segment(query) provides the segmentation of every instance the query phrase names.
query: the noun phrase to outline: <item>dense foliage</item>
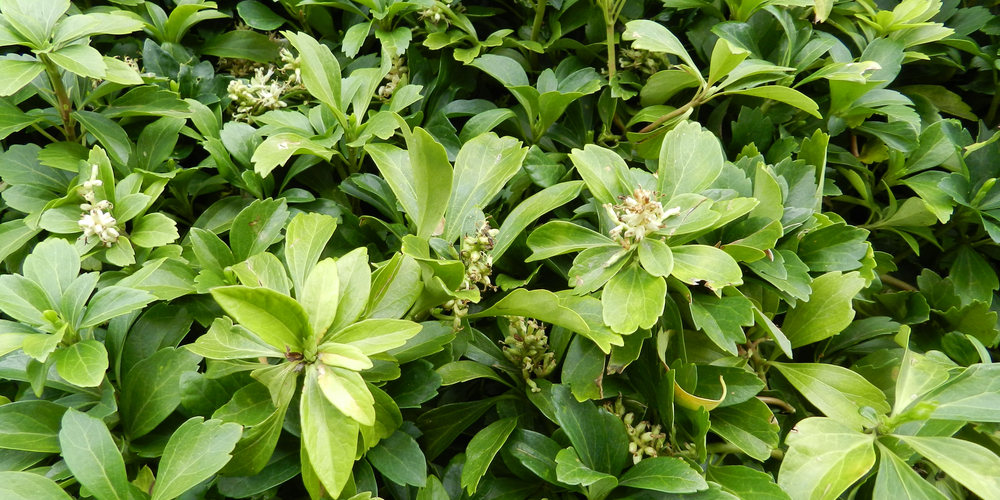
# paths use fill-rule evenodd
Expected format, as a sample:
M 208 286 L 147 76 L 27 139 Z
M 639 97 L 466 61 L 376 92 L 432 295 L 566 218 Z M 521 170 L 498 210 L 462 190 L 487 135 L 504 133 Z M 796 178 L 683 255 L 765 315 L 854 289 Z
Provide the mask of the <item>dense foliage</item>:
M 972 0 L 246 0 L 0 0 L 0 313 L 0 498 L 37 500 L 304 499 L 487 500 L 604 499 L 1000 499 L 1000 383 L 996 260 L 1000 258 L 1000 58 L 1000 16 Z

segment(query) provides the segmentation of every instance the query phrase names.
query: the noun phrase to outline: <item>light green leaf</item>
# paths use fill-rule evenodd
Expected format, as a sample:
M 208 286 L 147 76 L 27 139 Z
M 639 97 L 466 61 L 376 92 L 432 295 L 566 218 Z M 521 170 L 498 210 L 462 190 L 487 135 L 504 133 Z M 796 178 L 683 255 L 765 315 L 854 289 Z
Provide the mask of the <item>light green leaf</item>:
M 611 239 L 598 233 L 574 223 L 563 221 L 551 221 L 532 231 L 527 240 L 527 245 L 534 252 L 525 262 L 531 262 L 545 259 L 555 256 L 600 246 L 606 246 L 615 243 Z
M 152 248 L 167 245 L 177 240 L 179 236 L 175 221 L 167 217 L 160 212 L 145 215 L 134 222 L 132 231 L 130 234 L 130 239 L 133 244 L 139 247 L 146 248 Z
M 631 468 L 619 478 L 619 485 L 641 489 L 651 490 L 666 493 L 691 493 L 707 489 L 708 485 L 699 472 L 692 469 L 690 465 L 680 458 L 664 457 L 656 457 L 652 458 L 646 458 Z
M 514 59 L 504 56 L 489 54 L 486 54 L 474 60 L 470 65 L 475 67 L 483 71 L 493 77 L 507 87 L 528 86 L 529 82 L 526 72 Z
M 623 159 L 615 152 L 595 145 L 586 145 L 583 150 L 575 149 L 570 153 L 570 158 L 591 193 L 600 203 L 616 205 L 620 203 L 621 197 L 631 195 L 635 186 L 627 165 Z
M 308 91 L 322 102 L 336 110 L 344 111 L 340 103 L 341 97 L 341 69 L 339 64 L 328 47 L 317 42 L 314 38 L 302 33 L 296 34 L 289 31 L 283 31 L 282 33 L 298 51 L 301 58 L 301 72 L 303 81 Z
M 865 434 L 844 425 L 831 418 L 810 417 L 799 422 L 786 439 L 789 448 L 781 464 L 777 483 L 792 499 L 831 500 L 838 498 L 842 492 L 867 473 L 875 463 L 875 453 L 874 448 L 875 434 Z
M 78 75 L 96 79 L 104 79 L 107 67 L 100 52 L 86 44 L 77 44 L 64 47 L 56 51 L 52 52 L 48 55 L 54 63 L 70 72 Z
M 15 94 L 37 77 L 45 68 L 44 64 L 35 60 L 22 60 L 2 59 L 0 62 L 0 73 L 5 76 L 0 86 L 0 95 L 5 97 Z
M 103 56 L 103 61 L 106 67 L 105 80 L 125 86 L 140 85 L 144 83 L 139 73 L 124 61 L 106 56 Z
M 908 464 L 880 442 L 876 442 L 879 452 L 879 467 L 872 496 L 873 500 L 893 500 L 899 498 L 905 498 L 909 500 L 947 500 L 946 496 L 925 480 Z
M 517 418 L 506 418 L 494 422 L 477 433 L 470 441 L 466 453 L 466 462 L 462 469 L 461 484 L 471 496 L 475 494 L 480 481 L 486 473 L 488 468 L 496 455 L 506 442 L 510 435 L 516 427 Z
M 1000 422 L 1000 364 L 975 364 L 965 369 L 962 373 L 936 388 L 919 400 L 932 402 L 937 405 L 931 417 L 935 419 L 986 422 Z
M 330 161 L 334 152 L 311 140 L 295 133 L 280 133 L 269 137 L 257 147 L 251 159 L 254 165 L 254 171 L 263 177 L 267 177 L 276 167 L 285 165 L 293 155 L 310 154 L 321 157 L 327 161 Z
M 65 240 L 60 238 L 50 238 L 36 245 L 32 251 L 25 259 L 23 265 L 23 273 L 25 277 L 40 285 L 45 291 L 53 304 L 58 304 L 63 294 L 77 277 L 80 270 L 80 257 L 76 249 Z
M 363 425 L 368 426 L 374 425 L 375 419 L 374 399 L 366 386 L 364 381 L 359 373 L 341 368 L 314 364 L 312 369 L 317 371 L 316 382 L 327 400 L 342 413 Z
M 776 484 L 769 473 L 761 472 L 750 467 L 739 465 L 729 465 L 731 466 L 710 467 L 707 474 L 708 479 L 721 485 L 724 491 L 734 494 L 741 500 L 791 500 L 789 496 Z
M 232 227 L 230 231 L 229 242 L 234 256 L 237 262 L 245 260 L 253 255 L 263 252 L 281 237 L 280 231 L 284 227 L 288 217 L 288 210 L 284 199 L 274 200 L 256 200 L 240 212 L 232 221 Z
M 779 443 L 778 426 L 774 421 L 774 415 L 765 403 L 756 398 L 752 398 L 743 403 L 717 408 L 711 412 L 710 430 L 729 442 L 735 445 L 749 456 L 762 462 L 770 458 L 772 450 L 777 448 Z
M 714 47 L 711 57 L 709 76 L 707 84 L 712 85 L 727 75 L 741 63 L 745 59 L 750 55 L 749 51 L 735 46 L 724 38 L 719 38 Z
M 858 271 L 844 274 L 840 272 L 829 272 L 813 280 L 812 291 L 807 302 L 800 301 L 794 307 L 790 307 L 781 328 L 786 336 L 795 348 L 823 340 L 839 333 L 849 325 L 855 316 L 852 301 L 855 295 L 866 286 Z
M 97 326 L 116 317 L 123 315 L 145 306 L 156 299 L 154 295 L 142 290 L 120 286 L 110 286 L 100 290 L 91 298 L 81 325 L 83 327 Z
M 212 420 L 204 421 L 203 417 L 193 417 L 180 426 L 169 438 L 160 463 L 151 500 L 172 500 L 215 474 L 232 458 L 231 454 L 242 434 L 242 427 L 233 423 L 224 423 L 220 420 Z
M 536 290 L 516 289 L 483 311 L 467 316 L 469 318 L 500 316 L 517 316 L 532 317 L 544 322 L 563 327 L 575 332 L 586 334 L 589 330 L 587 323 L 574 311 L 560 304 L 560 299 L 553 293 L 546 290 Z
M 568 181 L 551 186 L 535 194 L 518 204 L 505 219 L 495 240 L 495 245 L 490 254 L 497 261 L 525 228 L 544 214 L 564 204 L 577 197 L 584 185 L 584 181 Z
M 436 233 L 448 206 L 447 200 L 452 190 L 453 170 L 444 147 L 425 130 L 417 126 L 407 138 L 407 146 L 412 172 L 414 191 L 416 198 L 416 213 L 411 215 L 415 220 L 417 228 L 417 236 L 427 239 Z
M 445 219 L 444 231 L 442 237 L 445 241 L 452 242 L 459 237 L 463 227 L 469 227 L 469 221 L 486 208 L 487 204 L 497 195 L 504 186 L 520 169 L 528 150 L 512 137 L 501 138 L 492 133 L 486 133 L 474 138 L 463 145 L 456 158 L 454 170 L 454 179 Z
M 847 425 L 856 430 L 876 424 L 859 413 L 862 408 L 869 407 L 882 414 L 888 413 L 890 408 L 882 391 L 859 374 L 841 366 L 816 363 L 803 363 L 789 364 L 776 362 L 771 365 L 778 369 L 783 376 L 812 403 L 826 415 L 837 421 L 840 426 Z
M 894 435 L 939 467 L 947 474 L 985 500 L 1000 500 L 1000 458 L 990 450 L 978 444 L 950 437 L 925 437 Z
M 285 353 L 268 344 L 247 329 L 240 326 L 235 326 L 227 316 L 215 319 L 208 331 L 193 343 L 183 346 L 188 350 L 203 357 L 222 360 L 263 357 L 284 357 Z
M 644 238 L 640 243 L 638 250 L 638 256 L 644 270 L 653 276 L 662 277 L 666 277 L 672 274 L 674 265 L 673 253 L 667 245 L 661 241 L 654 238 Z
M 606 285 L 601 298 L 603 307 L 604 322 L 615 332 L 623 335 L 632 334 L 637 328 L 650 329 L 662 313 L 667 289 L 664 278 L 653 276 L 641 268 L 634 262 L 611 278 Z
M 124 461 L 105 423 L 99 419 L 69 408 L 63 416 L 59 436 L 62 457 L 78 481 L 98 500 L 128 500 L 128 483 Z
M 693 285 L 704 285 L 715 291 L 717 295 L 721 293 L 721 289 L 726 286 L 737 286 L 743 284 L 742 272 L 736 261 L 724 251 L 714 247 L 705 245 L 686 245 L 672 248 L 674 261 L 673 276 L 685 283 Z
M 647 20 L 634 20 L 626 24 L 622 39 L 633 41 L 632 48 L 676 55 L 689 66 L 697 72 L 697 67 L 679 40 L 665 27 L 653 21 Z
M 60 449 L 58 433 L 63 415 L 67 408 L 52 402 L 43 400 L 24 400 L 0 405 L 0 448 L 14 450 L 36 452 L 59 453 Z
M 367 319 L 351 325 L 329 336 L 327 344 L 321 345 L 319 349 L 323 350 L 325 345 L 332 343 L 347 344 L 359 348 L 364 355 L 369 356 L 402 346 L 406 341 L 414 336 L 423 328 L 421 324 L 406 320 L 386 319 Z
M 96 387 L 100 386 L 109 365 L 108 353 L 103 343 L 93 339 L 88 339 L 76 343 L 63 349 L 58 349 L 51 355 L 55 362 L 57 371 L 61 377 L 70 383 L 82 387 Z
M 71 496 L 66 493 L 62 488 L 51 479 L 32 472 L 2 471 L 0 475 L 0 491 L 5 499 L 16 500 L 72 500 Z
M 339 285 L 339 298 L 334 322 L 327 331 L 336 332 L 357 320 L 361 315 L 369 299 L 371 288 L 371 273 L 368 261 L 367 248 L 360 246 L 337 260 L 337 270 Z
M 358 423 L 337 410 L 323 394 L 317 379 L 317 370 L 312 369 L 307 371 L 301 399 L 300 408 L 303 447 L 315 474 L 332 496 L 338 497 L 350 478 L 356 454 L 359 428 Z
M 660 151 L 657 188 L 663 198 L 668 200 L 678 195 L 690 193 L 699 193 L 709 187 L 722 172 L 724 158 L 719 139 L 710 132 L 703 130 L 699 122 L 686 122 L 678 125 L 665 135 Z
M 445 364 L 436 370 L 438 374 L 442 377 L 442 386 L 446 386 L 477 379 L 484 378 L 491 379 L 509 385 L 511 384 L 501 377 L 490 367 L 475 361 L 467 360 L 460 360 Z
M 230 315 L 235 321 L 249 329 L 269 344 L 282 351 L 288 348 L 300 353 L 306 339 L 312 334 L 308 316 L 299 303 L 287 296 L 266 288 L 251 288 L 243 286 L 216 287 L 210 291 L 212 295 L 226 313 Z
M 723 93 L 726 95 L 743 95 L 763 98 L 777 101 L 785 103 L 802 110 L 818 118 L 822 118 L 822 114 L 819 111 L 819 106 L 810 98 L 797 90 L 791 88 L 778 85 L 770 85 L 741 90 L 732 90 Z
M 308 316 L 312 330 L 315 334 L 317 339 L 322 339 L 335 318 L 339 293 L 338 267 L 334 259 L 325 259 L 313 267 L 305 281 L 303 289 L 299 290 L 297 294 L 304 310 Z
M 294 217 L 288 225 L 285 237 L 285 259 L 298 297 L 302 294 L 305 281 L 316 264 L 337 226 L 337 220 L 331 216 L 323 214 L 302 212 Z

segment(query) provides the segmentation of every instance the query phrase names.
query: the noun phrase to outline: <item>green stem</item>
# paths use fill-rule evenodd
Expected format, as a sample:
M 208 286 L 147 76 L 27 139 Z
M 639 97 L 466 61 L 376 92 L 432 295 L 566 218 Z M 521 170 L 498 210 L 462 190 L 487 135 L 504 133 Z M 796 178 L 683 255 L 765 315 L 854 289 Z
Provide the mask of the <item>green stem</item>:
M 53 142 L 61 142 L 36 124 L 32 122 L 31 126 L 38 132 L 48 139 Z
M 58 100 L 59 106 L 58 110 L 63 123 L 63 132 L 67 141 L 74 142 L 78 139 L 75 132 L 75 121 L 71 114 L 72 112 L 72 104 L 64 85 L 58 68 L 47 54 L 39 54 L 40 60 L 44 63 L 46 72 Z
M 639 131 L 640 134 L 647 133 L 652 131 L 665 122 L 671 119 L 681 115 L 697 105 L 702 104 L 700 92 L 686 104 L 662 116 L 658 119 L 645 127 Z
M 547 0 L 536 0 L 535 7 L 534 6 L 535 14 L 531 34 L 531 42 L 537 42 L 540 37 L 540 33 L 544 18 L 545 9 L 547 5 Z M 529 56 L 532 67 L 537 67 L 538 61 L 538 56 L 536 52 L 532 51 Z
M 608 63 L 608 77 L 610 82 L 616 75 L 615 46 L 614 35 L 617 18 L 611 19 L 608 18 L 609 13 L 605 12 L 606 30 L 606 39 Z

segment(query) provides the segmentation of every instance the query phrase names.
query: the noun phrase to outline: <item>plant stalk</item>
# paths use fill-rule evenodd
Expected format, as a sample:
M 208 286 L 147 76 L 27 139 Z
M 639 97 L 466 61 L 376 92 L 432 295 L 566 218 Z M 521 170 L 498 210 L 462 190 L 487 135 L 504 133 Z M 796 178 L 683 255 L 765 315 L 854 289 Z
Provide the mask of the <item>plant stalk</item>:
M 75 142 L 77 138 L 75 130 L 75 121 L 71 114 L 72 112 L 72 104 L 63 82 L 58 68 L 47 55 L 48 54 L 38 54 L 41 60 L 45 65 L 45 70 L 59 103 L 59 113 L 63 123 L 63 133 L 67 141 L 71 142 Z

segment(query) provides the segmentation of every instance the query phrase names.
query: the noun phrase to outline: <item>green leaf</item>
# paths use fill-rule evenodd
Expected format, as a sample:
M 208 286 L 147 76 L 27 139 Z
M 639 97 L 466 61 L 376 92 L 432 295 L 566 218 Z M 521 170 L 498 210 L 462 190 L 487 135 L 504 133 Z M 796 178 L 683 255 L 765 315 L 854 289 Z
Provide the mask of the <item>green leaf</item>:
M 52 238 L 39 243 L 24 260 L 23 271 L 24 276 L 38 284 L 44 289 L 53 305 L 59 303 L 63 294 L 77 277 L 80 270 L 80 257 L 76 249 L 65 240 L 58 238 Z
M 220 420 L 205 420 L 201 417 L 193 417 L 180 426 L 170 437 L 159 466 L 155 486 L 153 490 L 152 500 L 172 500 L 212 476 L 230 461 L 233 450 L 242 433 L 242 427 L 233 423 L 224 423 Z
M 561 381 L 569 385 L 577 401 L 585 401 L 589 399 L 598 400 L 604 397 L 602 385 L 605 367 L 606 357 L 597 344 L 583 335 L 576 335 L 572 340 L 567 350 L 562 364 Z
M 5 97 L 15 94 L 27 85 L 46 69 L 44 64 L 35 60 L 22 60 L 0 59 L 0 73 L 6 76 L 0 84 L 0 96 Z
M 556 472 L 558 482 L 573 485 L 579 485 L 590 488 L 589 492 L 598 498 L 602 498 L 612 489 L 618 485 L 616 477 L 602 472 L 595 471 L 584 464 L 573 448 L 569 447 L 558 452 L 555 459 L 557 465 Z M 596 496 L 593 492 L 600 492 Z
M 42 230 L 39 228 L 33 228 L 26 225 L 24 219 L 17 219 L 0 224 L 0 260 L 4 260 L 12 253 L 20 249 L 23 245 Z
M 100 290 L 91 298 L 85 315 L 81 323 L 81 327 L 97 326 L 116 317 L 124 315 L 147 305 L 157 298 L 145 291 L 123 286 L 110 286 Z
M 721 485 L 724 491 L 734 494 L 742 500 L 791 500 L 788 494 L 783 491 L 774 481 L 770 474 L 758 471 L 750 467 L 735 465 L 718 467 L 710 467 L 707 474 L 708 479 Z
M 375 419 L 374 399 L 360 374 L 354 371 L 332 366 L 327 366 L 316 364 L 312 365 L 317 372 L 316 381 L 327 400 L 342 413 L 362 425 L 369 426 L 374 425 Z
M 669 457 L 655 457 L 644 459 L 635 465 L 619 478 L 619 485 L 629 487 L 656 491 L 664 493 L 691 493 L 707 489 L 708 485 L 700 473 L 696 471 L 682 459 Z
M 197 370 L 201 357 L 186 350 L 168 347 L 139 362 L 124 376 L 121 392 L 120 410 L 127 435 L 133 440 L 148 433 L 169 416 L 180 403 L 180 378 L 183 373 Z M 157 376 L 148 376 L 152 373 Z
M 984 257 L 967 245 L 963 245 L 959 248 L 950 272 L 949 276 L 955 285 L 955 292 L 961 298 L 963 307 L 975 301 L 990 303 L 993 295 L 993 291 L 1000 288 L 1000 279 Z
M 544 214 L 567 203 L 578 196 L 584 185 L 584 181 L 571 181 L 557 184 L 549 187 L 535 194 L 518 204 L 505 219 L 495 240 L 495 244 L 490 255 L 497 261 L 513 243 L 515 239 L 525 228 Z
M 315 266 L 337 226 L 337 220 L 329 215 L 303 212 L 295 216 L 287 226 L 285 240 L 285 259 L 298 297 L 304 292 L 303 288 L 307 277 Z
M 158 212 L 156 213 L 148 214 L 134 222 L 132 231 L 130 234 L 130 241 L 136 246 L 144 248 L 152 248 L 167 245 L 177 240 L 179 236 L 175 221 Z
M 361 315 L 369 300 L 371 289 L 371 275 L 366 248 L 360 246 L 337 260 L 338 287 L 339 297 L 334 322 L 327 331 L 336 332 L 356 321 Z
M 277 166 L 284 166 L 293 155 L 309 154 L 321 157 L 330 162 L 334 151 L 324 147 L 320 144 L 295 133 L 280 133 L 269 137 L 257 147 L 251 159 L 254 165 L 254 171 L 266 178 Z
M 339 292 L 338 265 L 331 259 L 325 259 L 311 269 L 302 289 L 297 294 L 305 312 L 309 318 L 311 327 L 318 340 L 322 339 L 335 319 Z
M 532 231 L 527 240 L 527 245 L 534 252 L 525 262 L 531 262 L 545 259 L 555 256 L 601 246 L 606 246 L 615 243 L 610 238 L 574 223 L 563 221 L 553 221 L 545 224 Z
M 631 195 L 635 186 L 627 165 L 623 159 L 615 152 L 595 145 L 586 145 L 583 150 L 576 149 L 570 154 L 570 158 L 580 175 L 586 183 L 589 191 L 600 203 L 616 205 L 620 203 L 620 197 Z
M 477 433 L 470 441 L 466 453 L 466 462 L 462 469 L 461 484 L 470 495 L 474 495 L 481 480 L 494 458 L 516 427 L 517 418 L 506 418 L 494 422 Z
M 779 444 L 778 425 L 774 422 L 774 415 L 765 403 L 756 398 L 752 398 L 744 402 L 736 405 L 717 408 L 711 412 L 711 431 L 717 434 L 728 442 L 735 445 L 749 456 L 762 462 L 770 458 L 772 450 L 777 448 Z
M 280 233 L 288 217 L 287 205 L 283 199 L 275 200 L 268 199 L 264 200 L 256 200 L 243 210 L 233 219 L 229 239 L 233 254 L 237 262 L 245 260 L 253 255 L 263 252 L 280 238 Z
M 88 45 L 82 44 L 70 45 L 50 53 L 48 55 L 55 64 L 72 73 L 82 76 L 97 79 L 104 79 L 106 76 L 105 72 L 107 67 L 100 52 Z
M 985 500 L 1000 499 L 1000 458 L 987 448 L 971 442 L 949 437 L 925 437 L 894 435 L 940 468 L 944 472 Z
M 390 319 L 368 319 L 353 324 L 337 332 L 328 338 L 329 343 L 347 344 L 358 348 L 364 355 L 369 356 L 402 346 L 422 329 L 422 325 L 411 321 Z M 320 346 L 320 350 L 324 349 L 325 344 Z
M 97 500 L 128 500 L 128 483 L 124 461 L 105 423 L 101 420 L 70 408 L 63 416 L 59 436 L 62 457 L 76 478 Z
M 497 402 L 493 398 L 470 402 L 445 404 L 422 414 L 417 420 L 418 427 L 423 431 L 422 442 L 428 460 L 432 460 L 445 451 L 455 438 L 479 418 Z
M 301 72 L 303 82 L 310 93 L 335 110 L 345 111 L 341 104 L 341 69 L 339 64 L 328 47 L 317 42 L 314 38 L 302 33 L 296 34 L 289 31 L 283 31 L 282 33 L 298 51 L 301 58 Z
M 0 405 L 0 448 L 35 452 L 60 453 L 60 448 L 58 434 L 63 414 L 68 408 L 45 400 L 26 400 Z
M 699 328 L 718 346 L 735 355 L 737 354 L 737 345 L 747 342 L 743 327 L 754 325 L 753 308 L 752 302 L 744 297 L 739 296 L 717 297 L 709 295 L 694 295 L 690 304 L 692 322 Z
M 491 368 L 475 361 L 467 360 L 461 360 L 448 363 L 440 367 L 436 371 L 442 378 L 441 386 L 446 386 L 477 379 L 486 378 L 500 382 L 506 385 L 511 384 L 501 377 Z
M 10 317 L 23 323 L 34 325 L 42 325 L 47 323 L 42 315 L 42 311 L 52 309 L 47 293 L 38 284 L 20 275 L 7 274 L 0 276 L 0 309 Z
M 682 43 L 665 27 L 653 21 L 647 20 L 635 20 L 627 23 L 621 39 L 633 41 L 632 45 L 634 49 L 671 54 L 677 56 L 697 73 L 697 68 L 690 56 L 684 48 Z
M 267 288 L 251 288 L 243 286 L 216 287 L 210 291 L 212 295 L 226 313 L 236 321 L 256 334 L 267 343 L 282 351 L 287 348 L 300 352 L 305 347 L 304 342 L 312 333 L 308 317 L 301 305 L 292 298 Z
M 475 67 L 490 75 L 507 87 L 528 86 L 529 82 L 526 72 L 514 59 L 504 56 L 489 54 L 485 54 L 474 60 L 470 65 Z
M 225 317 L 215 319 L 208 331 L 193 343 L 183 346 L 194 353 L 207 358 L 224 360 L 245 358 L 268 357 L 284 357 L 285 353 L 270 345 L 242 326 L 234 326 L 231 320 Z
M 279 57 L 281 47 L 266 35 L 249 30 L 235 30 L 225 32 L 206 41 L 201 48 L 201 54 L 238 59 L 244 59 L 260 63 L 267 63 L 276 61 Z
M 436 233 L 448 206 L 447 200 L 452 190 L 453 170 L 444 147 L 425 130 L 417 126 L 407 138 L 407 146 L 412 174 L 416 213 L 411 214 L 417 226 L 417 236 L 426 239 Z
M 316 476 L 332 496 L 339 496 L 350 478 L 356 454 L 359 428 L 358 423 L 337 410 L 322 393 L 317 378 L 317 370 L 307 370 L 300 405 L 302 444 Z
M 558 484 L 556 457 L 561 448 L 557 442 L 546 436 L 526 429 L 515 429 L 508 441 L 508 445 L 501 452 L 508 453 L 512 457 L 517 459 L 521 464 L 541 478 L 552 484 Z
M 266 5 L 255 0 L 243 0 L 237 6 L 237 10 L 240 16 L 246 24 L 255 29 L 265 31 L 274 31 L 286 22 L 284 18 L 276 14 Z
M 997 422 L 1000 418 L 998 414 L 1000 407 L 1000 364 L 975 364 L 965 369 L 962 373 L 934 389 L 917 401 L 932 401 L 936 406 L 931 416 L 935 419 L 983 422 Z M 897 396 L 901 392 L 897 388 Z M 934 380 L 940 380 L 939 376 Z
M 470 319 L 480 317 L 503 316 L 517 316 L 532 317 L 544 322 L 563 327 L 575 332 L 586 334 L 590 330 L 586 322 L 574 311 L 562 305 L 558 296 L 546 290 L 536 290 L 516 289 L 483 311 L 466 316 Z
M 872 496 L 873 500 L 890 500 L 902 497 L 911 500 L 947 500 L 946 496 L 925 480 L 908 464 L 880 442 L 876 442 L 879 452 L 879 467 Z
M 719 294 L 724 286 L 737 286 L 743 284 L 742 272 L 736 261 L 724 251 L 714 247 L 705 245 L 686 245 L 672 249 L 674 263 L 673 276 L 685 283 L 693 285 L 704 285 Z
M 402 430 L 397 430 L 386 439 L 381 440 L 378 445 L 367 452 L 366 456 L 373 466 L 387 478 L 397 484 L 424 487 L 427 479 L 426 466 L 426 460 L 423 453 L 414 438 Z
M 630 334 L 639 328 L 648 329 L 652 327 L 662 313 L 667 290 L 664 278 L 652 276 L 634 262 L 609 280 L 602 294 L 602 299 L 604 321 L 614 332 L 625 335 Z
M 723 38 L 719 38 L 714 47 L 711 57 L 709 76 L 707 84 L 712 85 L 727 75 L 741 63 L 745 59 L 750 55 L 749 51 L 735 46 Z
M 678 125 L 664 136 L 663 142 L 660 150 L 657 189 L 666 201 L 679 195 L 690 193 L 699 193 L 710 187 L 722 171 L 724 158 L 720 142 L 714 134 L 703 129 L 699 122 L 686 122 Z
M 128 165 L 133 146 L 125 130 L 118 124 L 105 115 L 83 110 L 72 112 L 73 117 L 85 127 L 89 133 L 93 134 L 101 145 L 105 148 L 109 157 L 116 167 L 124 168 Z
M 845 274 L 838 272 L 829 272 L 813 280 L 812 291 L 807 302 L 798 302 L 794 307 L 790 307 L 782 325 L 782 330 L 794 348 L 824 340 L 843 331 L 851 322 L 856 314 L 851 304 L 854 296 L 865 287 L 865 282 L 856 271 Z
M 551 400 L 555 410 L 555 419 L 576 449 L 583 464 L 594 471 L 616 475 L 622 470 L 628 459 L 628 439 L 624 424 L 616 417 L 602 408 L 597 408 L 590 402 L 577 402 L 568 388 L 562 385 L 552 385 L 548 396 Z
M 802 110 L 817 118 L 822 118 L 822 114 L 819 111 L 819 106 L 810 98 L 801 92 L 791 88 L 778 85 L 769 85 L 742 90 L 732 90 L 723 93 L 726 95 L 743 95 L 763 98 L 785 103 Z
M 800 421 L 785 439 L 789 447 L 782 461 L 777 484 L 793 499 L 833 500 L 839 497 L 842 492 L 867 473 L 875 463 L 874 434 L 863 434 L 830 418 L 811 417 Z
M 662 277 L 666 277 L 672 274 L 674 265 L 673 253 L 667 245 L 661 241 L 654 238 L 644 238 L 640 243 L 638 250 L 638 256 L 644 270 L 653 276 Z
M 461 236 L 462 228 L 469 227 L 469 222 L 478 223 L 478 220 L 473 220 L 500 191 L 509 180 L 519 171 L 528 151 L 520 142 L 511 137 L 501 138 L 492 133 L 486 133 L 474 138 L 463 145 L 456 158 L 454 170 L 454 180 L 446 212 L 444 231 L 442 237 L 445 241 L 452 242 Z
M 73 500 L 57 483 L 50 479 L 32 472 L 25 472 L 3 471 L 0 475 L 0 491 L 6 499 L 15 500 Z
M 871 426 L 875 424 L 859 413 L 862 408 L 869 407 L 882 414 L 888 413 L 890 408 L 882 391 L 856 372 L 836 365 L 813 363 L 798 363 L 794 364 L 772 363 L 789 382 L 826 415 L 837 421 L 840 426 L 846 425 L 856 429 Z
M 52 354 L 52 358 L 55 362 L 57 371 L 61 377 L 70 383 L 82 387 L 96 387 L 100 386 L 109 365 L 108 353 L 103 343 L 93 339 L 88 339 L 76 343 L 63 349 L 58 349 Z

